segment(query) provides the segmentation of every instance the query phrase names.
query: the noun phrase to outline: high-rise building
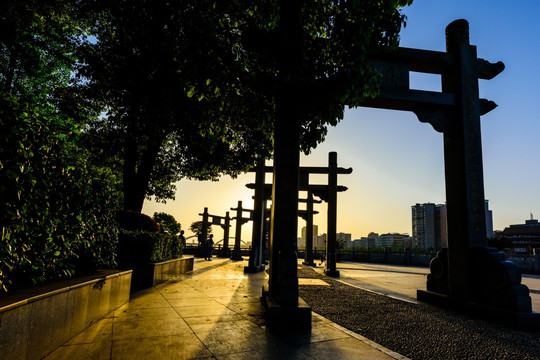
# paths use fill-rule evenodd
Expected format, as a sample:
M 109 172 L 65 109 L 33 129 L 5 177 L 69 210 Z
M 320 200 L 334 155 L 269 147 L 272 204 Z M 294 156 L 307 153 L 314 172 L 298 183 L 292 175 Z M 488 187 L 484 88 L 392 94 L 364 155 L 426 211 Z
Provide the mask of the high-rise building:
M 307 229 L 305 225 L 301 230 L 301 238 L 305 240 L 306 240 L 306 237 Z M 318 227 L 317 225 L 313 225 L 313 236 L 314 238 L 318 236 Z
M 492 210 L 489 209 L 489 203 L 488 205 L 489 200 L 485 200 L 485 208 L 486 228 L 486 234 L 487 238 L 493 238 L 494 234 L 493 229 L 493 217 Z
M 418 204 L 412 206 L 412 236 L 414 239 L 413 247 L 421 248 L 426 250 L 435 248 L 439 249 L 443 247 L 447 247 L 448 242 L 446 212 L 446 206 L 430 203 Z

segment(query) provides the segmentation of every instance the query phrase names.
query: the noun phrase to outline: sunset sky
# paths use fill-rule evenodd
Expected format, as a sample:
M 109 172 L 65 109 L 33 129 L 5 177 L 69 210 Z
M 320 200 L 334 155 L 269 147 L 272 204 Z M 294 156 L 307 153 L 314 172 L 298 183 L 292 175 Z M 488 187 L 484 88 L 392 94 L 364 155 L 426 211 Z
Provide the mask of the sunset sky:
M 428 50 L 445 51 L 445 27 L 455 19 L 469 20 L 471 44 L 477 46 L 478 56 L 492 62 L 503 61 L 507 68 L 493 80 L 480 80 L 480 96 L 496 102 L 499 107 L 481 118 L 483 150 L 485 195 L 493 212 L 494 229 L 501 230 L 510 224 L 523 223 L 532 213 L 536 219 L 540 216 L 540 126 L 538 111 L 540 78 L 540 20 L 540 0 L 507 1 L 463 0 L 415 0 L 412 6 L 404 9 L 408 25 L 401 31 L 401 46 Z M 338 195 L 338 232 L 352 233 L 353 240 L 372 232 L 383 233 L 390 232 L 411 233 L 411 205 L 424 202 L 445 203 L 445 194 L 442 134 L 436 132 L 430 125 L 419 122 L 414 114 L 406 112 L 360 108 L 346 110 L 344 121 L 330 129 L 325 142 L 321 144 L 308 156 L 301 156 L 301 166 L 327 166 L 329 151 L 338 152 L 338 166 L 354 168 L 351 175 L 339 175 L 338 184 L 347 186 L 349 190 Z M 252 192 L 245 187 L 246 183 L 254 182 L 254 174 L 244 174 L 235 179 L 224 177 L 218 182 L 179 181 L 175 200 L 162 204 L 146 201 L 142 212 L 151 215 L 156 211 L 171 213 L 187 230 L 192 222 L 199 220 L 204 207 L 208 207 L 211 214 L 224 215 L 241 200 L 245 208 L 253 208 Z M 440 76 L 420 75 L 411 77 L 411 86 L 416 89 L 440 91 Z M 319 227 L 319 234 L 326 232 L 326 207 L 324 203 L 315 207 L 319 213 L 313 220 Z M 247 224 L 243 228 L 243 239 L 251 239 L 251 225 Z M 215 228 L 216 239 L 222 239 L 222 229 Z M 312 177 L 311 182 L 324 183 L 325 179 Z M 299 230 L 306 224 L 299 218 Z M 230 236 L 235 236 L 233 223 Z

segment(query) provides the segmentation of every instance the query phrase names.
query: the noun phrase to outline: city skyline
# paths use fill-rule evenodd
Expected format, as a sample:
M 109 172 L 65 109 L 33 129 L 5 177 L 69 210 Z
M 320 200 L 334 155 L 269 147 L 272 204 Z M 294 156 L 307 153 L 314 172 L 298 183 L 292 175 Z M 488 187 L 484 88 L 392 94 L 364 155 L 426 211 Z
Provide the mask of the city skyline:
M 403 9 L 408 18 L 407 25 L 401 33 L 401 46 L 428 50 L 445 51 L 445 27 L 454 20 L 464 18 L 470 22 L 470 42 L 477 47 L 478 56 L 491 62 L 504 61 L 506 69 L 492 80 L 480 82 L 480 96 L 496 102 L 499 106 L 481 118 L 484 168 L 485 199 L 490 200 L 494 229 L 501 230 L 511 224 L 522 223 L 532 213 L 540 212 L 540 171 L 533 166 L 540 156 L 540 146 L 536 140 L 540 127 L 534 106 L 539 76 L 536 67 L 540 53 L 540 48 L 535 37 L 540 31 L 540 26 L 534 17 L 540 9 L 540 3 L 531 0 L 514 3 L 503 1 L 491 1 L 489 7 L 479 0 L 469 1 L 436 2 L 425 0 L 415 0 L 413 6 Z M 329 151 L 338 152 L 338 166 L 354 168 L 352 174 L 339 176 L 338 183 L 348 187 L 348 191 L 338 194 L 338 231 L 351 233 L 354 239 L 366 236 L 369 232 L 386 233 L 412 233 L 410 207 L 416 203 L 445 203 L 444 165 L 442 135 L 426 124 L 420 123 L 414 114 L 406 112 L 360 108 L 346 110 L 344 118 L 336 127 L 330 127 L 325 142 L 321 144 L 308 156 L 301 155 L 301 166 L 327 166 Z M 199 182 L 183 180 L 178 183 L 176 201 L 169 201 L 167 205 L 145 202 L 143 212 L 151 215 L 156 211 L 171 213 L 187 230 L 192 222 L 200 220 L 204 207 L 208 207 L 211 214 L 224 215 L 241 200 L 245 208 L 252 208 L 251 192 L 244 185 L 254 181 L 254 174 L 244 174 L 235 179 L 224 177 L 218 182 Z M 419 89 L 440 91 L 440 78 L 433 75 L 411 76 L 411 85 Z M 315 205 L 314 223 L 319 225 L 319 233 L 326 233 L 326 204 Z M 251 224 L 245 224 L 242 233 L 245 239 L 251 239 Z M 311 182 L 323 183 L 324 178 L 312 176 Z M 298 230 L 305 226 L 305 222 L 299 218 Z M 221 228 L 213 230 L 220 236 Z

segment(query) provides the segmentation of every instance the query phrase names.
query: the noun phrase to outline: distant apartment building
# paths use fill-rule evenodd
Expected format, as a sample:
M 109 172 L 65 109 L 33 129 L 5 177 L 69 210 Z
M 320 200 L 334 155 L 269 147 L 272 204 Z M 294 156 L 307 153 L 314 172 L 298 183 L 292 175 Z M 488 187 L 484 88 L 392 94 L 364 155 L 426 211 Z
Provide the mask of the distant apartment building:
M 326 241 L 327 237 L 325 232 L 324 234 L 314 237 L 313 246 L 314 248 L 321 249 L 325 249 L 326 247 Z
M 304 226 L 301 230 L 301 238 L 298 238 L 297 241 L 297 247 L 301 249 L 305 248 L 306 244 L 306 240 L 307 228 Z M 317 225 L 313 225 L 313 242 L 315 245 L 315 239 L 317 238 L 318 234 L 318 227 Z
M 345 248 L 349 248 L 353 246 L 352 239 L 352 234 L 340 232 L 336 234 L 336 240 L 340 240 L 340 239 L 344 241 L 344 246 Z
M 427 250 L 436 248 L 437 249 L 448 246 L 448 237 L 446 215 L 446 206 L 441 204 L 437 205 L 432 203 L 426 203 L 422 204 L 416 203 L 412 208 L 412 228 L 413 246 L 419 248 Z
M 511 240 L 512 242 L 512 250 L 517 253 L 531 253 L 533 248 L 540 248 L 540 224 L 537 219 L 533 219 L 532 213 L 529 221 L 527 219 L 524 224 L 517 224 L 508 226 L 498 235 Z
M 314 248 L 321 249 L 325 249 L 326 247 L 327 235 L 325 232 L 324 234 L 316 236 L 314 236 L 313 245 Z M 351 247 L 353 246 L 352 239 L 351 241 L 352 236 L 351 234 L 345 233 L 339 232 L 341 233 L 336 233 L 336 240 L 341 239 L 345 240 L 345 247 Z
M 378 244 L 377 247 L 394 248 L 400 248 L 411 247 L 411 239 L 408 234 L 390 233 L 385 234 L 381 234 L 378 238 L 376 243 Z
M 353 241 L 353 245 L 354 247 L 358 247 L 367 248 L 367 249 L 376 247 L 376 242 L 378 238 L 379 235 L 376 233 L 370 232 L 367 237 L 363 237 L 359 239 L 357 239 Z

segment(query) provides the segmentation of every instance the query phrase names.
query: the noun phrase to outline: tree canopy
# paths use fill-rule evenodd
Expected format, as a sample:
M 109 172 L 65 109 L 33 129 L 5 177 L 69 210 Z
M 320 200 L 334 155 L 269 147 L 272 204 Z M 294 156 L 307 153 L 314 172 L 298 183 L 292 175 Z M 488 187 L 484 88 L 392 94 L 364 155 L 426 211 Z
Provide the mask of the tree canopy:
M 89 10 L 100 15 L 91 30 L 96 39 L 95 43 L 87 43 L 79 49 L 81 64 L 79 72 L 88 83 L 91 97 L 102 104 L 107 112 L 106 116 L 91 125 L 100 138 L 112 142 L 114 148 L 120 155 L 119 161 L 124 177 L 124 208 L 140 212 L 145 197 L 152 196 L 159 200 L 175 197 L 172 183 L 183 177 L 202 179 L 214 179 L 221 174 L 236 174 L 253 164 L 257 156 L 268 157 L 271 151 L 272 99 L 253 91 L 239 78 L 243 71 L 236 26 L 228 13 L 233 10 L 228 2 L 199 1 L 190 2 L 95 0 Z
M 280 30 L 280 1 L 269 1 L 261 4 L 248 1 L 219 2 L 207 0 L 174 2 L 141 0 L 95 0 L 88 5 L 87 11 L 97 15 L 90 32 L 96 40 L 79 47 L 80 64 L 79 73 L 88 84 L 90 97 L 103 105 L 108 115 L 92 124 L 92 128 L 103 142 L 97 144 L 101 149 L 111 144 L 124 178 L 124 208 L 140 212 L 144 199 L 153 195 L 157 201 L 174 198 L 174 182 L 182 178 L 213 179 L 222 174 L 234 175 L 252 166 L 258 156 L 269 157 L 273 146 L 273 127 L 276 114 L 276 100 L 284 91 L 278 64 L 285 58 L 292 58 L 298 51 L 300 64 L 292 94 L 301 112 L 301 149 L 307 153 L 324 139 L 327 125 L 335 125 L 342 118 L 345 105 L 357 106 L 364 97 L 378 94 L 379 76 L 367 61 L 367 54 L 378 47 L 396 45 L 404 17 L 399 11 L 399 7 L 409 4 L 411 0 L 295 2 L 300 6 L 300 35 L 292 41 L 290 54 L 280 48 L 285 35 Z

